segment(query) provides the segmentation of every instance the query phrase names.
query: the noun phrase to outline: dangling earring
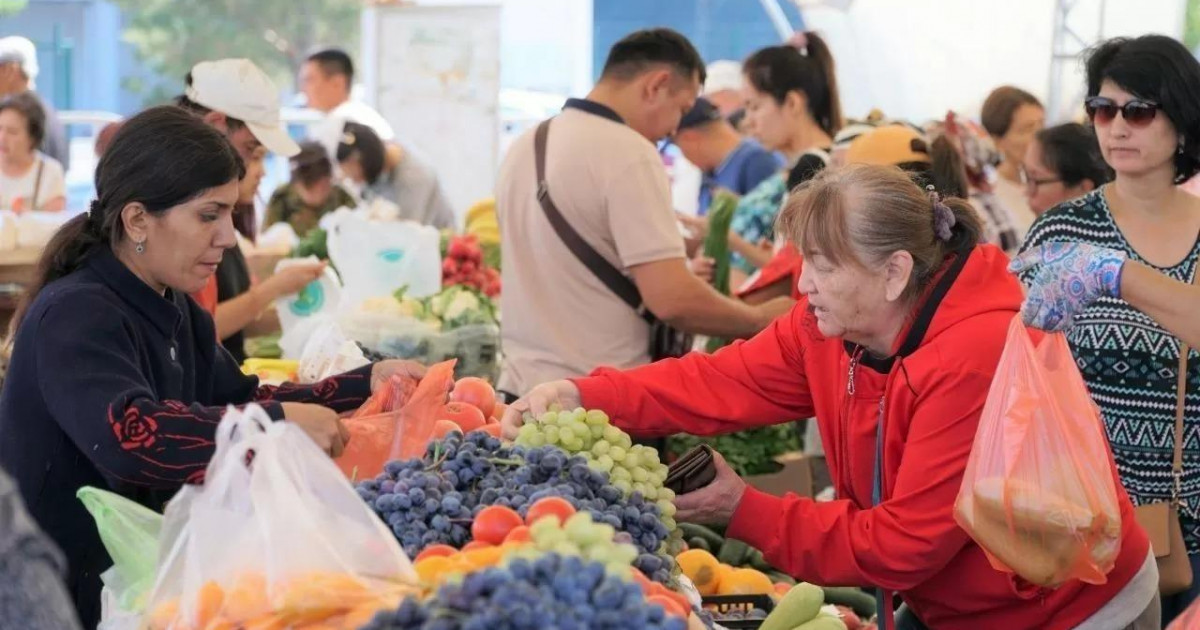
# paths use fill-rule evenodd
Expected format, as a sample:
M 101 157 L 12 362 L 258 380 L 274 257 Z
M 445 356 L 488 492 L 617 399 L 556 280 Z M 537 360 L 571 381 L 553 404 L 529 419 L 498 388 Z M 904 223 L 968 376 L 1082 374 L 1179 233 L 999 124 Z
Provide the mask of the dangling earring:
M 1178 141 L 1177 154 L 1183 156 L 1185 148 L 1185 140 L 1182 136 Z
M 143 254 L 145 250 L 145 246 L 144 241 L 140 241 L 136 243 L 135 250 L 136 254 Z

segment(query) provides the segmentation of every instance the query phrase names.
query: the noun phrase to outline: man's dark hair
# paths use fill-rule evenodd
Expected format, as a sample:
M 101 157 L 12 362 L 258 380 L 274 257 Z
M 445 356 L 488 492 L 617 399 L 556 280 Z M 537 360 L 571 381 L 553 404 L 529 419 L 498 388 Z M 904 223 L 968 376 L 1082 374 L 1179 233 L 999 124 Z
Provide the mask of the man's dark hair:
M 291 173 L 292 179 L 301 183 L 306 186 L 312 186 L 325 179 L 332 177 L 332 163 L 325 148 L 321 143 L 314 141 L 300 142 L 300 152 L 290 159 Z
M 1104 160 L 1093 129 L 1079 123 L 1068 123 L 1040 130 L 1035 137 L 1041 149 L 1041 158 L 1046 167 L 1055 172 L 1064 185 L 1070 187 L 1076 186 L 1085 180 L 1091 181 L 1095 189 L 1111 181 L 1113 173 Z
M 685 36 L 673 30 L 665 28 L 657 28 L 637 31 L 625 37 L 611 47 L 601 75 L 601 79 L 629 80 L 646 71 L 655 65 L 669 65 L 678 75 L 690 79 L 698 75 L 702 84 L 706 77 L 705 65 L 699 53 Z
M 198 117 L 202 118 L 213 110 L 192 100 L 185 94 L 181 94 L 175 98 L 174 102 L 176 106 Z M 226 115 L 226 125 L 228 129 L 228 133 L 233 133 L 246 125 L 242 120 Z M 185 77 L 185 83 L 189 88 L 193 83 L 193 76 L 190 71 Z
M 27 132 L 32 142 L 32 148 L 35 152 L 40 149 L 46 133 L 46 117 L 44 108 L 38 98 L 31 92 L 23 92 L 6 98 L 0 102 L 0 111 L 9 110 L 17 111 L 25 120 Z
M 336 48 L 328 48 L 316 52 L 308 56 L 306 61 L 317 64 L 326 75 L 342 75 L 346 77 L 348 87 L 353 84 L 354 74 L 354 66 L 351 57 L 343 50 Z

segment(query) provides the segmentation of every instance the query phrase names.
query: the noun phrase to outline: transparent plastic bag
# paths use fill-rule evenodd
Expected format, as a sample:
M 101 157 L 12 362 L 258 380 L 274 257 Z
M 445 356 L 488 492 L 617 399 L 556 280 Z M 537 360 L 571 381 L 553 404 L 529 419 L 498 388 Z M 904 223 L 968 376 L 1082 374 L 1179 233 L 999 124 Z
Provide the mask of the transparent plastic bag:
M 416 574 L 393 535 L 359 496 L 330 459 L 295 424 L 272 421 L 261 408 L 251 405 L 243 412 L 231 409 L 218 426 L 215 452 L 202 487 L 186 486 L 166 507 L 157 579 L 143 623 L 152 630 L 189 630 L 219 627 L 287 628 L 322 622 L 321 628 L 356 628 L 366 623 L 377 610 L 396 606 L 403 597 L 415 593 Z
M 332 223 L 327 243 L 331 261 L 339 271 L 344 281 L 343 294 L 347 305 L 355 306 L 372 297 L 390 295 L 402 287 L 407 287 L 408 294 L 414 297 L 424 297 L 439 292 L 442 285 L 440 239 L 437 229 L 409 221 L 371 221 L 360 213 L 351 213 Z
M 102 541 L 115 565 L 101 576 L 112 605 L 112 613 L 139 612 L 144 608 L 146 597 L 153 586 L 158 558 L 158 544 L 163 522 L 163 516 L 131 500 L 106 490 L 85 486 L 75 494 L 95 520 Z
M 358 346 L 344 334 L 339 324 L 334 319 L 325 319 L 317 323 L 302 348 L 299 359 L 298 376 L 299 383 L 312 383 L 365 366 L 369 363 Z
M 955 508 L 956 521 L 984 549 L 993 568 L 1020 576 L 1034 585 L 1054 587 L 1074 578 L 1092 584 L 1104 584 L 1120 550 L 1121 522 L 1111 454 L 1097 406 L 1092 402 L 1063 334 L 1045 334 L 1036 346 L 1018 317 L 1011 323 L 1006 343 L 986 401 Z

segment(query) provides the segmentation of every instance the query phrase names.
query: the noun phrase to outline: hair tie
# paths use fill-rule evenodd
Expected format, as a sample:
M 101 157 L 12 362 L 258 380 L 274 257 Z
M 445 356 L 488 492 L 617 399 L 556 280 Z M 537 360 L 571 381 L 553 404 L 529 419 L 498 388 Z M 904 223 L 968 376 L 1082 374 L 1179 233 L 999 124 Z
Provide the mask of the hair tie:
M 950 241 L 953 234 L 952 229 L 956 224 L 957 221 L 952 209 L 942 201 L 940 196 L 932 185 L 928 185 L 927 189 L 930 199 L 933 212 L 933 227 L 936 238 L 946 243 Z
M 793 46 L 799 51 L 802 56 L 808 56 L 808 41 L 807 34 L 803 31 L 794 31 L 788 41 L 789 45 Z

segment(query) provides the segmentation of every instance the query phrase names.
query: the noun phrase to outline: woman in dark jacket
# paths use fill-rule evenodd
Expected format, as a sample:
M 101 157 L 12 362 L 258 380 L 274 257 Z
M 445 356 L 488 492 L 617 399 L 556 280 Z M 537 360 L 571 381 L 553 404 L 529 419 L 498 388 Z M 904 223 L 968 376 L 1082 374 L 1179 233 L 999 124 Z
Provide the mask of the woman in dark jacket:
M 65 553 L 69 567 L 68 584 L 84 627 L 94 627 L 99 617 L 100 573 L 111 565 L 91 519 L 74 494 L 84 485 L 108 488 L 158 511 L 184 483 L 200 483 L 213 452 L 216 425 L 229 405 L 260 404 L 272 418 L 296 423 L 332 456 L 340 453 L 348 436 L 337 414 L 358 407 L 374 385 L 397 371 L 421 377 L 422 367 L 400 361 L 376 364 L 308 386 L 260 387 L 256 378 L 243 375 L 228 353 L 218 345 L 213 320 L 187 295 L 205 285 L 227 249 L 236 245 L 232 216 L 243 166 L 231 144 L 217 131 L 177 107 L 146 110 L 122 126 L 95 172 L 98 198 L 88 212 L 66 223 L 45 249 L 33 283 L 15 317 L 12 361 L 0 403 L 0 464 L 13 475 L 34 519 Z

